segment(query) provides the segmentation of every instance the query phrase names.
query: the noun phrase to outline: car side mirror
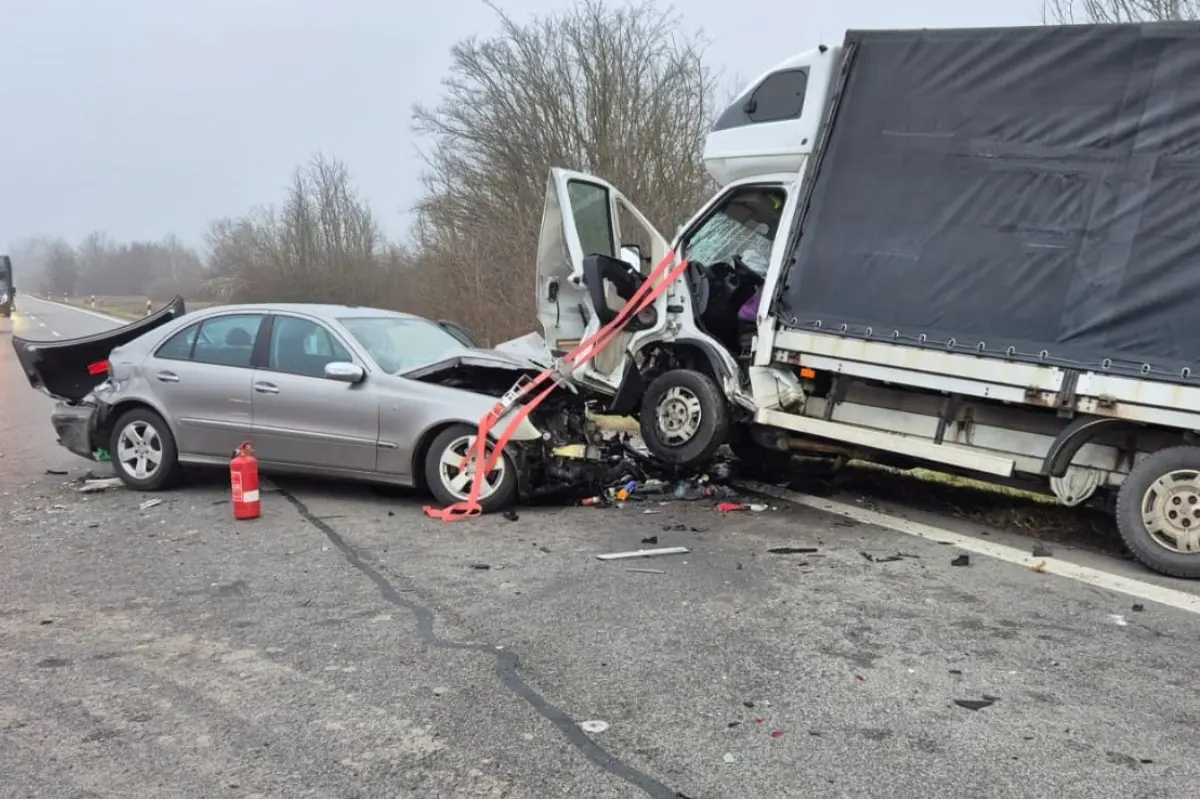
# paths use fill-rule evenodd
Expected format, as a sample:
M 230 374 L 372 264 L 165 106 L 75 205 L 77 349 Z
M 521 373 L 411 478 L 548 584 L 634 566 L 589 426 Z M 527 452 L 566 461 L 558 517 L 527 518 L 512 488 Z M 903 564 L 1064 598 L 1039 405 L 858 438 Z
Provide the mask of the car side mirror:
M 348 362 L 331 362 L 324 367 L 324 376 L 328 379 L 353 384 L 359 383 L 365 379 L 365 370 L 360 366 L 356 364 Z

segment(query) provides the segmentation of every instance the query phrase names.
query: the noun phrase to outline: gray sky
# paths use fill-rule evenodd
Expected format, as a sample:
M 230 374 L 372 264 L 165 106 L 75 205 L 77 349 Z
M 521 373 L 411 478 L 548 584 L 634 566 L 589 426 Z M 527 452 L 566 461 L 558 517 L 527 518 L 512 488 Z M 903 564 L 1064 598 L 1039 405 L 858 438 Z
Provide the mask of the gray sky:
M 292 168 L 319 149 L 344 160 L 390 233 L 403 234 L 418 188 L 419 163 L 410 126 L 410 107 L 417 102 L 434 103 L 455 40 L 496 30 L 494 14 L 475 0 L 0 0 L 0 246 L 32 234 L 61 234 L 76 242 L 91 230 L 104 230 L 117 239 L 156 239 L 171 232 L 196 245 L 208 221 L 280 199 Z M 1033 24 L 1040 22 L 1039 0 L 832 0 L 737 0 L 680 0 L 674 5 L 711 38 L 710 63 L 747 79 L 793 53 L 840 40 L 846 28 L 933 27 Z M 568 0 L 497 0 L 514 19 L 564 6 Z

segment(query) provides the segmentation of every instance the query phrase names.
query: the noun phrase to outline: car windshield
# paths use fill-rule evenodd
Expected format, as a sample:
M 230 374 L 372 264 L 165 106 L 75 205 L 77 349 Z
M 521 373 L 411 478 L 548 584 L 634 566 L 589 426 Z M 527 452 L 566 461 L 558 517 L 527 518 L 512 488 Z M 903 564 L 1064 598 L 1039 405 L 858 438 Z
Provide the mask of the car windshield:
M 338 319 L 342 324 L 370 355 L 380 368 L 389 373 L 395 373 L 435 361 L 444 356 L 463 349 L 464 345 L 450 333 L 430 321 L 418 318 L 390 317 L 356 317 Z

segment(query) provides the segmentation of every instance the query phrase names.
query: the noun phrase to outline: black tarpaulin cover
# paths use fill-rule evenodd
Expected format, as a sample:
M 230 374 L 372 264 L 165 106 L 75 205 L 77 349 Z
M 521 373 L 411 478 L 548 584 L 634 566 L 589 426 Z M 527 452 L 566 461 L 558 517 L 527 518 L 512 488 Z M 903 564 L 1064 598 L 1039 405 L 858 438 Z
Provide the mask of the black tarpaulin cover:
M 793 239 L 795 261 L 787 269 L 774 309 L 787 328 L 836 330 L 905 344 L 987 354 L 1180 381 L 1200 382 L 1200 24 L 1168 24 L 847 33 L 849 67 L 822 154 L 810 165 L 811 202 Z

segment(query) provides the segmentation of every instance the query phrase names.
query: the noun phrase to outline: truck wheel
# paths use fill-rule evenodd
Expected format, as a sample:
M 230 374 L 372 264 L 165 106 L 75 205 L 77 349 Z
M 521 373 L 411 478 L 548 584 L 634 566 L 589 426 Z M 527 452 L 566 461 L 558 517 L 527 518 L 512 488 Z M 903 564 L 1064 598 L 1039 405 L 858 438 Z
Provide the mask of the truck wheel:
M 475 445 L 478 427 L 465 424 L 456 424 L 448 427 L 435 437 L 425 455 L 425 479 L 429 490 L 439 502 L 447 506 L 467 500 L 474 480 L 473 463 L 471 471 L 459 468 L 463 459 Z M 485 477 L 478 500 L 483 513 L 490 513 L 509 505 L 515 497 L 517 485 L 516 467 L 506 453 L 497 463 L 494 471 Z
M 1200 446 L 1177 446 L 1152 453 L 1138 463 L 1131 471 L 1119 489 L 1115 514 L 1119 532 L 1126 546 L 1141 563 L 1162 574 L 1183 578 L 1200 578 Z
M 651 382 L 643 397 L 640 414 L 641 435 L 651 454 L 669 464 L 680 466 L 696 464 L 712 458 L 728 436 L 729 416 L 725 398 L 713 379 L 697 370 L 677 369 L 664 373 Z
M 732 425 L 729 436 L 729 447 L 744 469 L 748 472 L 773 478 L 790 470 L 794 463 L 792 453 L 777 450 L 764 446 L 753 438 L 747 424 Z
M 159 415 L 148 408 L 134 408 L 121 415 L 113 427 L 109 444 L 111 462 L 117 475 L 130 488 L 141 491 L 156 491 L 167 488 L 176 481 L 180 473 L 176 445 L 169 427 Z

